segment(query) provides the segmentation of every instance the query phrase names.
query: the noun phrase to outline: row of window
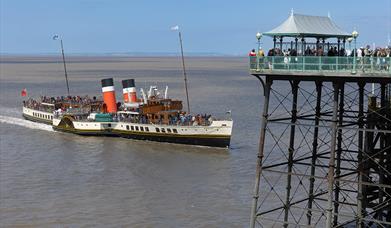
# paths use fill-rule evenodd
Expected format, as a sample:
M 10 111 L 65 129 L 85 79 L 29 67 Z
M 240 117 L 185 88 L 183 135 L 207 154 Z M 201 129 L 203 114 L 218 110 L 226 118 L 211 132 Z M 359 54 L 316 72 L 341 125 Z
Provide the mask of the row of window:
M 167 133 L 165 132 L 170 133 L 178 133 L 177 130 L 178 129 L 173 129 L 171 130 L 170 128 L 164 129 L 166 128 L 159 128 L 161 129 L 157 128 L 155 129 L 157 133 L 158 132 Z
M 149 127 L 137 126 L 132 126 L 126 125 L 126 130 L 137 131 L 142 131 L 149 132 Z M 163 128 L 155 128 L 156 132 L 169 133 L 178 133 L 177 129 Z M 122 125 L 121 126 L 122 128 Z
M 51 115 L 44 114 L 40 113 L 37 113 L 33 112 L 33 116 L 38 118 L 42 118 L 50 120 L 53 120 L 53 116 Z
M 128 130 L 137 131 L 144 131 L 149 132 L 149 128 L 147 127 L 139 126 L 141 127 L 137 126 L 132 126 L 126 125 L 126 129 Z

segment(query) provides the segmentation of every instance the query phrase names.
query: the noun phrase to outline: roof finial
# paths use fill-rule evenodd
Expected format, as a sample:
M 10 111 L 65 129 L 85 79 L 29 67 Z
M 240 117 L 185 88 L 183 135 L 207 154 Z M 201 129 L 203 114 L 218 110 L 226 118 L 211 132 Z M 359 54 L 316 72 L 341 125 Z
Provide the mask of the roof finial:
M 294 12 L 294 10 L 295 9 L 291 8 L 291 16 L 293 16 Z
M 327 16 L 328 14 L 328 18 L 331 18 L 331 15 L 329 10 Z

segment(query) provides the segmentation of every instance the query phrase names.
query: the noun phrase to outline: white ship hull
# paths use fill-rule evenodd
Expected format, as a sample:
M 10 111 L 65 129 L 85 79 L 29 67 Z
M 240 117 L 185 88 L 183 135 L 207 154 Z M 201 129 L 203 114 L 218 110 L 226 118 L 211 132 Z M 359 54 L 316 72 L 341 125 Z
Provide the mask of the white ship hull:
M 48 124 L 52 125 L 54 116 L 53 117 L 53 113 L 42 111 L 37 110 L 25 107 L 23 107 L 23 116 L 24 118 L 35 122 L 39 122 Z
M 45 123 L 53 125 L 53 129 L 82 135 L 107 136 L 114 136 L 134 139 L 186 144 L 220 147 L 229 147 L 233 122 L 230 120 L 216 120 L 207 126 L 192 126 L 174 125 L 152 124 L 144 124 L 125 122 L 104 122 L 88 121 L 84 120 L 80 121 L 74 119 L 70 116 L 64 116 L 61 118 L 57 118 L 51 113 L 45 112 L 23 107 L 23 115 L 25 118 L 33 121 Z

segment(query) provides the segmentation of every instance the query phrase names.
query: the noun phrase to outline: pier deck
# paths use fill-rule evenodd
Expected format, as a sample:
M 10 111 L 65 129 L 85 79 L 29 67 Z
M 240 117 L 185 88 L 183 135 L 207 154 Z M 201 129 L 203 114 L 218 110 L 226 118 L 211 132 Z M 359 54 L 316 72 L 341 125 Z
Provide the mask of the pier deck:
M 307 76 L 343 77 L 354 77 L 352 78 L 360 77 L 364 78 L 368 77 L 385 78 L 391 78 L 391 57 L 366 57 L 356 58 L 356 62 L 354 61 L 354 57 L 345 57 L 307 56 L 268 56 L 264 57 L 250 57 L 250 62 L 249 69 L 251 74 L 268 75 L 279 75 L 292 76 L 296 75 Z

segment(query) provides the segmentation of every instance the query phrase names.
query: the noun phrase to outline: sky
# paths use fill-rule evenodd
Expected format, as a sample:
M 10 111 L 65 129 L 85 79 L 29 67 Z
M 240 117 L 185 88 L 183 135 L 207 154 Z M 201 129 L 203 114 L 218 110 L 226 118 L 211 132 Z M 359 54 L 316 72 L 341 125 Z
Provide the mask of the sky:
M 324 16 L 330 15 L 333 20 L 344 30 L 349 33 L 355 29 L 359 32 L 358 45 L 373 44 L 384 47 L 388 42 L 388 38 L 391 28 L 391 0 L 348 0 L 344 1 L 338 0 L 319 1 L 315 0 L 280 0 L 276 1 L 256 0 L 246 0 L 242 1 L 232 0 L 146 0 L 140 1 L 129 0 L 0 0 L 0 54 L 44 54 L 57 53 L 60 47 L 59 42 L 52 40 L 53 34 L 58 34 L 63 39 L 65 52 L 72 54 L 139 53 L 178 53 L 179 49 L 178 34 L 169 28 L 178 24 L 182 33 L 185 53 L 212 53 L 224 55 L 244 55 L 251 49 L 257 47 L 255 35 L 258 31 L 263 32 L 269 31 L 284 21 L 290 14 L 292 7 L 295 13 Z M 268 37 L 262 37 L 262 45 L 266 49 L 272 46 L 272 39 Z

